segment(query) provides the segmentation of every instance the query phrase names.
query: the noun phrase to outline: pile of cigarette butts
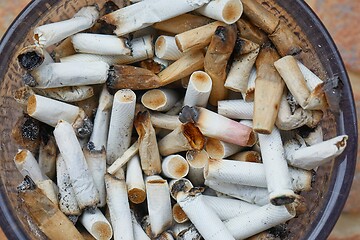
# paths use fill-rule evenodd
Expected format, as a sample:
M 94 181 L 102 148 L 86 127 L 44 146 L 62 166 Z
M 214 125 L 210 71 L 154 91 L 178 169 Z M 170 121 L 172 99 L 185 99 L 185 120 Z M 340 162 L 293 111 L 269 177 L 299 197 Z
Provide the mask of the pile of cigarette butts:
M 71 19 L 39 26 L 34 29 L 34 44 L 21 49 L 17 57 L 19 65 L 25 70 L 23 78 L 24 85 L 14 93 L 14 97 L 24 110 L 24 114 L 15 125 L 12 135 L 21 148 L 13 159 L 24 180 L 18 187 L 21 203 L 40 230 L 50 239 L 82 239 L 88 234 L 97 239 L 113 239 L 134 240 L 157 239 L 210 240 L 245 239 L 253 236 L 271 239 L 276 237 L 271 230 L 306 211 L 305 199 L 299 193 L 311 190 L 317 168 L 341 154 L 345 148 L 348 136 L 344 135 L 325 140 L 321 125 L 324 113 L 329 107 L 323 88 L 324 82 L 304 65 L 299 57 L 302 42 L 287 26 L 255 0 L 165 0 L 122 1 L 114 0 L 80 9 Z

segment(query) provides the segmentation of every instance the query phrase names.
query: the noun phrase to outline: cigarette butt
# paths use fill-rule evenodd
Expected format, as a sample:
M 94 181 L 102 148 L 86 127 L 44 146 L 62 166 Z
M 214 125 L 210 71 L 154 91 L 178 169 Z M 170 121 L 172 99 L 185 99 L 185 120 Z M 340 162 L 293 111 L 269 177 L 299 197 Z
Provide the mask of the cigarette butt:
M 194 187 L 191 181 L 185 178 L 180 178 L 182 179 L 174 179 L 169 182 L 169 188 L 171 197 L 175 200 L 176 200 L 177 194 L 180 192 L 187 192 L 189 191 Z
M 135 109 L 136 95 L 132 90 L 128 89 L 123 89 L 116 92 L 114 96 L 113 108 L 112 109 L 106 149 L 107 149 L 107 163 L 112 164 L 115 160 L 123 155 L 125 151 L 129 148 L 131 139 L 133 124 Z
M 260 45 L 245 38 L 240 37 L 238 36 L 236 40 L 234 49 L 233 53 L 236 58 L 238 58 L 242 55 L 247 54 L 256 50 L 260 48 Z
M 24 178 L 28 174 L 32 180 L 36 183 L 39 181 L 42 181 L 48 179 L 41 170 L 39 165 L 37 161 L 29 150 L 24 149 L 24 150 L 19 149 L 17 154 L 15 155 L 14 160 L 16 166 L 19 171 Z
M 176 44 L 175 37 L 174 37 L 162 35 L 157 38 L 157 39 L 155 43 L 155 55 L 159 58 L 169 60 L 177 60 L 183 56 L 184 54 L 179 49 Z
M 70 220 L 59 210 L 55 204 L 50 201 L 38 188 L 37 188 L 34 190 L 19 191 L 19 197 L 23 200 L 23 204 L 30 214 L 30 215 L 41 231 L 50 239 L 60 240 L 63 239 L 84 239 Z
M 142 68 L 124 65 L 114 65 L 110 71 L 112 77 L 108 78 L 107 82 L 107 86 L 112 89 L 116 90 L 121 89 L 143 90 L 150 89 L 160 87 L 161 83 L 159 77 L 149 70 Z
M 81 223 L 92 236 L 96 239 L 106 240 L 110 240 L 111 239 L 113 234 L 111 225 L 110 224 L 101 211 L 97 208 L 94 210 L 88 210 L 84 211 L 79 220 Z
M 205 181 L 203 172 L 205 167 L 208 163 L 209 159 L 209 155 L 207 151 L 203 150 L 199 151 L 195 150 L 191 150 L 186 152 L 186 159 L 189 165 L 189 172 L 187 176 L 187 177 L 191 182 L 192 184 L 196 186 L 200 186 L 204 185 L 204 181 Z
M 212 90 L 210 95 L 209 102 L 212 105 L 217 106 L 217 102 L 220 100 L 224 100 L 227 96 L 228 92 L 224 85 L 226 78 L 226 67 L 230 56 L 234 48 L 235 44 L 237 31 L 235 25 L 225 26 L 227 27 L 220 26 L 216 28 L 215 34 L 212 35 L 211 41 L 206 53 L 204 61 L 204 68 L 206 73 L 208 73 L 212 80 L 213 84 Z
M 212 22 L 213 20 L 202 16 L 190 14 L 182 14 L 182 15 L 172 18 L 168 20 L 159 22 L 152 25 L 152 27 L 158 30 L 161 30 L 169 33 L 176 34 L 182 33 L 190 30 L 196 28 L 203 26 Z
M 174 90 L 170 89 L 153 89 L 148 91 L 141 97 L 141 101 L 144 106 L 149 109 L 156 111 L 167 111 L 171 109 L 176 103 L 179 99 L 180 97 L 178 93 Z
M 138 143 L 139 141 L 139 153 L 141 161 L 141 165 L 142 169 L 146 175 L 150 175 L 159 174 L 161 171 L 161 160 L 155 132 L 150 119 L 150 115 L 148 111 L 138 113 L 134 121 L 134 125 L 139 136 Z
M 204 54 L 200 50 L 198 51 L 191 51 L 187 53 L 169 66 L 158 74 L 159 77 L 161 81 L 161 85 L 163 86 L 171 83 L 181 79 L 191 74 L 195 71 L 200 70 L 204 67 Z
M 289 28 L 286 24 L 281 21 L 280 20 L 278 25 L 273 33 L 269 35 L 269 39 L 273 42 L 280 56 L 293 55 L 295 55 L 301 52 L 301 43 L 299 38 L 294 34 L 293 30 Z
M 24 69 L 28 71 L 31 71 L 39 67 L 43 64 L 46 64 L 45 61 L 46 54 L 49 55 L 44 49 L 36 45 L 32 45 L 22 48 L 18 54 L 17 59 L 20 66 Z M 52 58 L 49 56 L 48 56 L 48 57 Z
M 207 153 L 208 153 L 210 158 L 215 159 L 222 159 L 230 156 L 240 151 L 240 150 L 244 148 L 238 145 L 227 143 L 214 138 L 208 138 L 207 141 L 205 149 Z
M 129 160 L 137 154 L 139 150 L 139 145 L 137 140 L 133 145 L 128 148 L 121 157 L 118 158 L 108 167 L 107 171 L 109 174 L 113 174 L 120 170 Z
M 252 23 L 266 32 L 266 33 L 271 34 L 276 30 L 276 28 L 279 24 L 279 19 L 263 7 L 262 7 L 260 3 L 250 0 L 242 0 L 244 11 L 244 13 L 249 19 Z
M 237 153 L 229 157 L 230 160 L 234 160 L 247 162 L 260 163 L 262 162 L 261 158 L 261 154 L 259 152 L 251 150 L 252 151 L 245 151 Z
M 249 21 L 246 19 L 241 18 L 236 22 L 240 37 L 247 39 L 259 45 L 260 46 L 262 45 L 269 40 L 266 34 L 262 30 L 255 26 Z
M 183 223 L 189 220 L 186 214 L 182 209 L 178 203 L 175 203 L 172 208 L 172 212 L 174 221 L 177 223 Z
M 170 155 L 166 157 L 165 157 L 162 162 L 162 174 L 167 177 L 173 179 L 179 179 L 184 177 L 188 174 L 189 170 L 189 165 L 185 158 L 180 155 Z
M 53 88 L 41 89 L 35 88 L 33 89 L 36 94 L 42 95 L 46 97 L 53 98 L 53 99 L 65 102 L 76 102 L 85 100 L 93 96 L 94 92 L 93 87 L 89 86 L 70 86 L 72 87 Z
M 127 163 L 126 174 L 126 180 L 128 195 L 129 199 L 132 203 L 139 204 L 145 201 L 146 195 L 145 185 L 140 164 L 140 159 L 138 155 L 136 155 Z
M 184 99 L 184 105 L 206 107 L 210 94 L 212 87 L 212 80 L 209 75 L 205 72 L 201 71 L 195 71 L 195 72 L 191 74 Z
M 41 171 L 47 176 L 51 179 L 54 179 L 56 175 L 56 166 L 57 148 L 54 137 L 49 137 L 48 141 L 45 144 L 45 141 L 42 141 L 40 145 L 39 154 L 38 160 Z
M 223 100 L 218 102 L 218 114 L 223 115 L 221 116 L 227 117 L 233 119 L 253 119 L 253 113 L 254 103 L 252 102 L 247 102 L 243 100 Z
M 150 118 L 151 116 L 151 120 L 153 127 L 158 128 L 172 130 L 176 129 L 177 127 L 181 125 L 181 123 L 178 118 L 177 116 L 170 115 L 156 112 L 152 112 Z
M 76 53 L 76 52 L 72 43 L 71 38 L 72 37 L 69 37 L 64 40 L 58 45 L 54 48 L 53 53 L 55 57 L 56 62 L 59 62 L 61 58 L 68 57 L 66 56 L 70 56 Z
M 222 0 L 218 1 L 211 1 L 207 4 L 200 8 L 195 11 L 199 13 L 201 13 L 200 14 L 216 20 L 221 21 L 227 24 L 232 24 L 236 22 L 241 16 L 243 12 L 243 8 L 242 4 L 240 0 Z

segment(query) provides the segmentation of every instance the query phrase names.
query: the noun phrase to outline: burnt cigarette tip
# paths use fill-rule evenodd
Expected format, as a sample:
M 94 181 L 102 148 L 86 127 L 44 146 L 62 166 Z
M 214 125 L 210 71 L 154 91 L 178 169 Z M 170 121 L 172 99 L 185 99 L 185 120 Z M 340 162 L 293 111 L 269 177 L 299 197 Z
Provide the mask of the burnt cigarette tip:
M 115 70 L 114 66 L 110 66 L 109 70 L 108 71 L 108 76 L 106 81 L 106 85 L 110 88 L 112 88 L 116 81 L 118 77 Z
M 270 200 L 271 204 L 276 205 L 274 206 L 279 206 L 293 203 L 295 199 L 294 196 L 289 196 L 283 195 L 285 196 L 280 196 L 272 199 Z
M 188 123 L 190 122 L 192 123 L 197 122 L 197 121 L 199 117 L 199 112 L 197 108 L 195 107 L 191 107 L 187 105 L 183 107 L 179 115 L 179 118 L 180 122 L 184 123 Z
M 37 84 L 34 77 L 29 73 L 25 73 L 22 78 L 22 82 L 23 81 L 25 85 L 27 85 L 31 87 L 35 87 Z
M 34 190 L 36 188 L 36 184 L 35 183 L 31 178 L 31 177 L 27 175 L 23 178 L 25 179 L 17 186 L 17 190 L 20 192 L 23 192 L 27 190 Z
M 91 120 L 90 119 L 86 117 L 83 122 L 83 125 L 76 130 L 77 136 L 80 138 L 85 138 L 90 136 L 93 130 L 93 124 Z
M 44 61 L 44 56 L 39 54 L 35 51 L 31 51 L 19 55 L 18 57 L 18 61 L 23 68 L 29 71 L 30 71 L 40 66 Z

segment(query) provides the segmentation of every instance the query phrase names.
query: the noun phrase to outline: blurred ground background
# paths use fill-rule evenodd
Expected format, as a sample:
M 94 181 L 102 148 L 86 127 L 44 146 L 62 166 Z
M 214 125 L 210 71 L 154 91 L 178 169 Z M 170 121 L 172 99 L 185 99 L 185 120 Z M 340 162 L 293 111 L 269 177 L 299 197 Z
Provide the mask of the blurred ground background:
M 325 25 L 334 39 L 338 47 L 346 65 L 352 85 L 355 98 L 358 117 L 360 116 L 360 0 L 305 0 L 318 15 Z M 360 155 L 358 150 L 359 155 L 356 173 L 350 195 L 342 214 L 329 238 L 331 240 L 353 240 L 360 239 Z M 0 39 L 13 20 L 31 0 L 0 0 Z M 0 240 L 5 240 L 6 238 L 0 228 Z

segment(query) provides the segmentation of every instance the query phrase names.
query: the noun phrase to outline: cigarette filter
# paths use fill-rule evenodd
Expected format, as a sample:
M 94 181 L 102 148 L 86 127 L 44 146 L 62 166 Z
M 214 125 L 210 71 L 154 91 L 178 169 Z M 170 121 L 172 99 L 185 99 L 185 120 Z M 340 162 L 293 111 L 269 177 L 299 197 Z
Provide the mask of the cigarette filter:
M 102 240 L 109 240 L 111 239 L 113 234 L 111 225 L 110 224 L 101 211 L 97 208 L 94 210 L 85 210 L 79 219 L 81 223 L 85 228 L 95 239 Z
M 138 155 L 136 155 L 127 163 L 126 174 L 126 180 L 128 195 L 129 199 L 132 203 L 139 204 L 145 201 L 146 195 L 145 185 L 143 177 L 142 170 L 140 164 L 140 159 Z
M 217 139 L 213 138 L 208 138 L 207 141 L 205 149 L 211 159 L 222 159 L 230 156 L 238 152 L 244 148 L 241 146 L 221 141 Z
M 250 150 L 251 151 L 246 151 L 240 152 L 229 157 L 230 160 L 242 161 L 247 162 L 261 163 L 262 162 L 261 155 L 258 151 Z
M 189 220 L 187 216 L 178 203 L 175 203 L 172 208 L 172 212 L 174 221 L 177 223 L 183 223 L 188 221 Z
M 210 1 L 209 3 L 198 9 L 195 11 L 203 15 L 216 20 L 221 21 L 227 24 L 232 24 L 236 22 L 241 16 L 243 12 L 243 8 L 242 3 L 240 0 L 220 0 L 216 1 Z
M 199 151 L 195 150 L 191 150 L 186 152 L 186 159 L 189 165 L 189 172 L 187 176 L 187 177 L 191 182 L 193 185 L 197 186 L 201 186 L 203 185 L 205 180 L 204 178 L 204 174 L 203 174 L 205 166 L 208 164 L 209 158 L 207 151 L 203 150 Z
M 144 106 L 149 109 L 156 111 L 167 111 L 171 109 L 173 107 L 180 97 L 176 91 L 172 89 L 153 89 L 148 91 L 142 96 L 141 101 Z
M 176 44 L 175 37 L 174 37 L 162 35 L 157 38 L 157 39 L 155 43 L 155 54 L 158 58 L 162 59 L 171 60 L 177 60 L 183 56 L 184 54 L 179 49 Z
M 262 31 L 262 30 L 255 26 L 248 20 L 244 18 L 240 18 L 236 23 L 239 31 L 239 36 L 245 39 L 247 39 L 259 45 L 260 46 L 262 45 L 269 40 L 265 32 Z
M 185 158 L 180 155 L 170 155 L 166 157 L 165 157 L 162 162 L 162 174 L 168 178 L 175 179 L 179 179 L 184 177 L 188 174 L 189 170 L 189 165 Z
M 188 84 L 184 100 L 184 105 L 193 106 L 206 107 L 207 105 L 210 94 L 212 87 L 212 80 L 209 75 L 205 72 L 201 71 L 195 71 L 195 72 L 191 74 L 189 83 Z

